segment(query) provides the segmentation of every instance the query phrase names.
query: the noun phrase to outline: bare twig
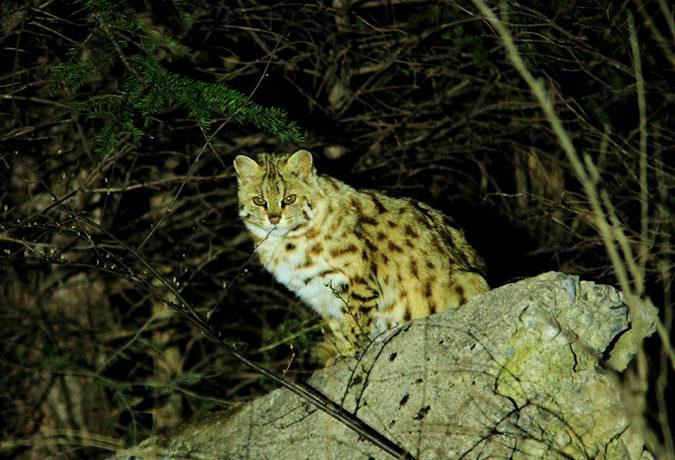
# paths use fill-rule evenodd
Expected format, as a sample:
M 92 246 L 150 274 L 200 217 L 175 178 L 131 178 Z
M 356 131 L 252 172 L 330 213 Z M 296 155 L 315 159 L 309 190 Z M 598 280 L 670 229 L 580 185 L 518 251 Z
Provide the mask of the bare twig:
M 525 64 L 514 42 L 511 34 L 505 25 L 482 0 L 472 0 L 474 4 L 482 13 L 497 32 L 505 47 L 510 61 L 527 84 L 543 110 L 558 140 L 584 189 L 593 211 L 599 231 L 629 308 L 633 322 L 633 328 L 642 329 L 648 326 L 639 323 L 638 294 L 642 290 L 637 285 L 644 277 L 644 268 L 638 266 L 638 273 L 627 271 L 617 248 L 614 230 L 621 232 L 621 227 L 616 228 L 609 223 L 602 207 L 600 195 L 597 188 L 597 182 L 594 178 L 594 173 L 585 168 L 569 136 L 556 112 L 553 104 L 541 80 L 535 79 Z M 633 416 L 633 422 L 644 435 L 646 443 L 654 444 L 656 438 L 652 435 L 642 412 L 645 406 L 645 396 L 648 386 L 644 348 L 639 346 L 636 356 L 637 368 L 636 385 L 634 389 L 638 392 L 635 403 L 639 409 Z M 670 345 L 670 339 L 661 321 L 657 317 L 656 328 L 665 349 L 670 351 L 671 366 L 675 366 L 675 356 Z M 658 445 L 652 445 L 651 448 L 657 449 Z
M 639 196 L 641 209 L 640 217 L 640 240 L 638 256 L 639 267 L 634 272 L 636 279 L 636 295 L 641 296 L 644 291 L 644 278 L 650 245 L 649 230 L 649 201 L 647 179 L 647 121 L 645 91 L 645 85 L 642 73 L 642 66 L 636 30 L 632 13 L 627 11 L 629 29 L 630 33 L 630 41 L 633 57 L 639 113 L 640 152 L 639 171 L 639 178 L 640 192 Z
M 384 451 L 399 459 L 415 459 L 410 453 L 379 432 L 374 428 L 335 402 L 315 387 L 303 382 L 297 383 L 291 381 L 254 362 L 236 350 L 196 312 L 182 296 L 176 286 L 168 280 L 136 250 L 124 243 L 103 227 L 86 217 L 77 215 L 76 219 L 80 222 L 96 229 L 105 235 L 136 259 L 148 272 L 162 283 L 176 297 L 176 303 L 164 298 L 165 303 L 195 325 L 209 338 L 215 342 L 229 354 L 264 377 L 268 378 L 302 398 L 370 441 Z M 66 209 L 69 213 L 73 211 Z

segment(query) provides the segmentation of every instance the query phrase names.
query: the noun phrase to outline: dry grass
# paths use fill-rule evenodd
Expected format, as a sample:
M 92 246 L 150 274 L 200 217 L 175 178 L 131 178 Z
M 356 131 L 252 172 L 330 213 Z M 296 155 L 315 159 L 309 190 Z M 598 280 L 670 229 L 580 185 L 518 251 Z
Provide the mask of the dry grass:
M 559 2 L 501 3 L 501 20 L 481 1 L 475 0 L 480 13 L 461 2 L 412 1 L 347 3 L 190 2 L 186 7 L 193 20 L 187 27 L 178 12 L 186 2 L 167 2 L 164 8 L 132 4 L 148 29 L 164 33 L 190 51 L 182 54 L 168 41 L 157 50 L 160 63 L 200 81 L 222 81 L 263 105 L 284 107 L 305 129 L 306 147 L 318 154 L 319 168 L 353 184 L 383 189 L 394 195 L 415 196 L 455 216 L 488 261 L 492 286 L 550 269 L 578 273 L 583 278 L 619 285 L 630 304 L 638 297 L 650 297 L 662 310 L 657 338 L 650 340 L 625 377 L 635 416 L 654 453 L 673 455 L 667 396 L 672 390 L 672 194 L 675 172 L 667 159 L 675 144 L 672 131 L 673 16 L 666 2 Z M 251 256 L 252 246 L 237 218 L 235 184 L 230 164 L 235 154 L 295 149 L 250 125 L 233 124 L 229 116 L 213 119 L 207 131 L 179 107 L 152 115 L 142 127 L 143 135 L 121 132 L 116 150 L 105 157 L 95 151 L 102 123 L 72 110 L 72 102 L 112 92 L 130 67 L 127 57 L 100 75 L 92 75 L 74 92 L 53 91 L 50 73 L 72 46 L 80 63 L 103 51 L 122 56 L 143 46 L 144 32 L 118 34 L 103 31 L 85 10 L 54 2 L 3 2 L 0 8 L 0 234 L 2 374 L 0 416 L 7 422 L 1 451 L 18 458 L 93 458 L 138 441 L 210 406 L 230 407 L 274 388 L 274 383 L 240 364 L 178 315 L 167 314 L 166 305 L 182 298 L 234 348 L 288 378 L 301 380 L 312 370 L 303 353 L 320 334 L 309 311 L 261 271 Z
M 640 236 L 636 244 L 629 241 L 624 229 L 628 226 L 618 218 L 616 209 L 606 191 L 599 188 L 600 176 L 597 167 L 590 155 L 580 156 L 557 113 L 543 82 L 534 77 L 524 62 L 508 28 L 482 0 L 472 0 L 477 7 L 499 34 L 510 60 L 526 82 L 543 110 L 583 189 L 590 204 L 595 222 L 613 268 L 615 275 L 633 318 L 632 328 L 646 331 L 650 325 L 640 323 L 638 309 L 640 298 L 645 293 L 646 266 L 649 259 L 650 237 L 649 203 L 650 197 L 647 178 L 647 130 L 645 90 L 641 67 L 639 49 L 633 16 L 628 12 L 631 48 L 633 53 L 639 114 L 640 149 L 639 172 Z M 659 458 L 673 458 L 674 454 L 668 411 L 665 401 L 665 395 L 660 396 L 658 420 L 664 441 L 651 428 L 647 419 L 647 395 L 650 390 L 647 356 L 643 344 L 637 352 L 634 365 L 627 372 L 623 395 L 631 417 L 631 424 L 643 437 L 649 450 Z M 675 369 L 675 355 L 670 339 L 670 331 L 661 320 L 657 318 L 656 329 L 659 335 L 662 354 L 668 359 L 671 370 Z M 661 369 L 660 379 L 667 380 L 668 366 Z M 672 307 L 665 305 L 668 310 Z

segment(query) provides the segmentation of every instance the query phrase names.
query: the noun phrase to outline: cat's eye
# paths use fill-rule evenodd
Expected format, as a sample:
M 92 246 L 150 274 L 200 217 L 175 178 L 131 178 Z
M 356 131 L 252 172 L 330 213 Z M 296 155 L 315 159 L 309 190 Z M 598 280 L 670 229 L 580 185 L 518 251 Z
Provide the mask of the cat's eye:
M 288 205 L 292 204 L 293 203 L 296 201 L 296 196 L 294 193 L 283 198 L 283 204 Z
M 259 206 L 265 206 L 266 204 L 266 200 L 265 202 L 264 198 L 257 196 L 259 197 L 254 197 L 253 200 L 254 204 L 258 205 Z

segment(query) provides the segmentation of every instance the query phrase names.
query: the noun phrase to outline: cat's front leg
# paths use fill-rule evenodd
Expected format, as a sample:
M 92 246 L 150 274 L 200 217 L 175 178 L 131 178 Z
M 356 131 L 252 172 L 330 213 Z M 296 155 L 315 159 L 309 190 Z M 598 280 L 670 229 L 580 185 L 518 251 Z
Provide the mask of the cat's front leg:
M 367 345 L 370 339 L 366 332 L 366 326 L 364 318 L 358 318 L 358 314 L 347 314 L 342 319 L 330 318 L 326 319 L 324 324 L 328 327 L 329 331 L 324 331 L 324 339 L 316 345 L 313 354 L 317 361 L 328 367 L 332 365 L 341 358 L 353 356 L 363 350 Z
M 381 295 L 377 288 L 363 278 L 358 276 L 352 278 L 348 283 L 341 285 L 339 290 L 333 285 L 333 292 L 340 303 L 341 315 L 329 318 L 327 323 L 332 333 L 320 347 L 323 355 L 331 355 L 325 351 L 332 351 L 335 356 L 351 356 L 365 349 L 373 335 L 375 315 Z

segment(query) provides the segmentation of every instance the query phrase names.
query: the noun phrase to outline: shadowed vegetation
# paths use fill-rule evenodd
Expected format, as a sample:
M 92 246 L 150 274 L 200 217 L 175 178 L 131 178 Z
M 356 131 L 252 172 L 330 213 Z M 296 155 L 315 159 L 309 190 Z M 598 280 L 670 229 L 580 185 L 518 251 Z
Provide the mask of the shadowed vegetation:
M 2 455 L 17 458 L 101 458 L 210 407 L 231 407 L 270 390 L 274 385 L 229 356 L 164 304 L 177 301 L 173 288 L 239 351 L 289 378 L 303 380 L 312 369 L 306 353 L 321 335 L 317 318 L 255 263 L 250 240 L 237 216 L 236 184 L 231 163 L 237 153 L 314 151 L 319 169 L 354 185 L 380 189 L 393 196 L 413 196 L 453 216 L 486 260 L 492 287 L 552 269 L 619 286 L 631 295 L 649 297 L 661 311 L 660 333 L 645 344 L 645 353 L 626 374 L 626 388 L 640 397 L 634 402 L 655 453 L 673 454 L 667 396 L 672 390 L 673 351 L 667 337 L 672 330 L 673 138 L 673 75 L 675 68 L 673 13 L 665 1 L 601 2 L 539 1 L 488 3 L 502 21 L 535 85 L 523 77 L 501 31 L 478 7 L 466 2 L 349 2 L 61 1 L 30 1 L 0 3 L 0 298 Z M 559 133 L 565 131 L 586 176 L 580 175 Z M 559 124 L 544 110 L 546 100 Z

